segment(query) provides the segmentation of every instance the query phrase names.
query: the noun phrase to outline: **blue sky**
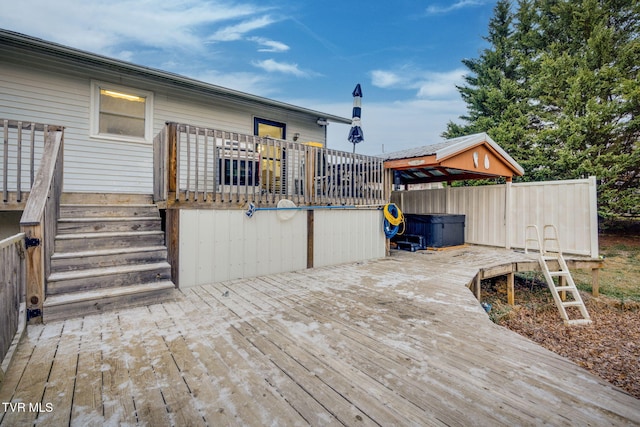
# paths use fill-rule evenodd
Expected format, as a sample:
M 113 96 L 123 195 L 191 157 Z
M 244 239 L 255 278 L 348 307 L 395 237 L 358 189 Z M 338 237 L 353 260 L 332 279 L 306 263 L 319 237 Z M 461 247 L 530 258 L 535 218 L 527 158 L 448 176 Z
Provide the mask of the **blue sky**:
M 438 142 L 448 120 L 457 121 L 466 108 L 455 87 L 467 71 L 461 63 L 462 58 L 475 58 L 487 44 L 483 41 L 496 0 L 370 0 L 366 2 L 327 0 L 320 2 L 281 0 L 182 0 L 172 1 L 150 0 L 22 0 L 1 0 L 0 27 L 96 53 L 180 74 L 215 84 L 349 118 L 352 102 L 351 92 L 358 82 L 363 87 L 362 122 L 365 141 L 357 146 L 358 153 L 377 154 Z M 349 125 L 331 124 L 328 129 L 328 147 L 350 151 L 352 147 L 347 140 Z

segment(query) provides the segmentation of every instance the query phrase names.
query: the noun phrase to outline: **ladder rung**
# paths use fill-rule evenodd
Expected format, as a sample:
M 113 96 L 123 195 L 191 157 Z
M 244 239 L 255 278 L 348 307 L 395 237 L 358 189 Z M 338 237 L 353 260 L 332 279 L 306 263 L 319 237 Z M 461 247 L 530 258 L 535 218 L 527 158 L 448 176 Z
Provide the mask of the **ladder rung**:
M 579 301 L 567 301 L 569 302 L 564 302 L 561 304 L 565 307 L 577 306 L 581 306 L 585 305 L 581 302 Z
M 569 276 L 570 274 L 569 272 L 565 271 L 550 271 L 549 274 L 554 277 L 561 276 Z
M 557 291 L 575 291 L 576 289 L 575 287 L 571 286 L 557 286 L 553 288 Z
M 575 319 L 571 320 L 566 320 L 563 322 L 567 325 L 587 325 L 592 323 L 593 322 L 589 319 Z
M 545 261 L 557 261 L 558 259 L 558 257 L 556 256 L 545 256 L 547 255 L 541 257 Z

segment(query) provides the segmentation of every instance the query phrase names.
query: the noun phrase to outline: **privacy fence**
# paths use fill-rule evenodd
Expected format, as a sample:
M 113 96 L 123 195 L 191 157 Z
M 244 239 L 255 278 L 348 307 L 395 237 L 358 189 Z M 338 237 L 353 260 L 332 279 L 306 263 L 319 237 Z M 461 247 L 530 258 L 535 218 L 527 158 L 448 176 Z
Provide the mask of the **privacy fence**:
M 465 239 L 467 243 L 510 248 L 524 248 L 526 225 L 537 225 L 541 230 L 545 224 L 554 224 L 558 229 L 563 252 L 598 258 L 598 236 L 596 180 L 594 176 L 587 179 L 525 183 L 509 183 L 501 185 L 466 187 L 449 187 L 438 189 L 392 192 L 391 200 L 399 205 L 404 213 L 421 214 L 439 213 L 462 214 L 466 215 L 465 226 Z

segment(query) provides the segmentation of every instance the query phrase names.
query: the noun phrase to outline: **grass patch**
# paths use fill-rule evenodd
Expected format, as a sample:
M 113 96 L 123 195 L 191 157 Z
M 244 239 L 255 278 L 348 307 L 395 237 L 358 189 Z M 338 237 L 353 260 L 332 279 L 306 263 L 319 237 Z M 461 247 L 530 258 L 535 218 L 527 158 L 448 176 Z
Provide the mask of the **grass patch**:
M 600 294 L 620 300 L 640 301 L 640 237 L 618 236 L 601 236 L 600 243 L 600 251 L 606 261 L 599 273 L 599 280 Z M 580 290 L 591 292 L 592 288 L 591 271 L 571 271 L 577 286 Z

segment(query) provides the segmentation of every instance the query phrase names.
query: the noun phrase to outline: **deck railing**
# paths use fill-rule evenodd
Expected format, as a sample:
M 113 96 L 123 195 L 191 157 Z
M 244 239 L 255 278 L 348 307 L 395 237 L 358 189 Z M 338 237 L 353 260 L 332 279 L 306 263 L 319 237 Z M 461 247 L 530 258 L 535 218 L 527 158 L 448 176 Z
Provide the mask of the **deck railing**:
M 35 321 L 41 321 L 42 309 L 46 291 L 46 279 L 50 271 L 50 259 L 53 252 L 55 236 L 57 232 L 57 226 L 63 182 L 63 148 L 64 130 L 60 127 L 42 125 L 44 130 L 44 148 L 41 161 L 36 173 L 25 207 L 20 223 L 22 230 L 25 234 L 27 271 L 26 269 L 26 305 L 28 318 L 35 318 Z
M 367 205 L 384 203 L 384 175 L 383 162 L 381 158 L 328 149 L 311 144 L 261 137 L 175 123 L 169 123 L 154 141 L 155 177 L 154 194 L 157 201 L 166 200 L 169 204 L 186 202 L 228 206 L 252 203 L 257 206 L 272 205 L 283 199 L 288 199 L 300 205 Z
M 20 317 L 21 307 L 25 300 L 25 270 L 24 233 L 20 233 L 0 241 L 0 363 L 4 360 L 24 319 Z M 0 369 L 0 382 L 2 382 L 5 366 Z
M 3 137 L 3 146 L 0 153 L 1 159 L 0 163 L 2 180 L 0 187 L 4 203 L 9 202 L 11 193 L 15 193 L 16 202 L 21 202 L 25 192 L 29 191 L 34 182 L 35 174 L 42 156 L 46 135 L 48 131 L 48 125 L 12 120 L 0 119 L 0 131 Z

